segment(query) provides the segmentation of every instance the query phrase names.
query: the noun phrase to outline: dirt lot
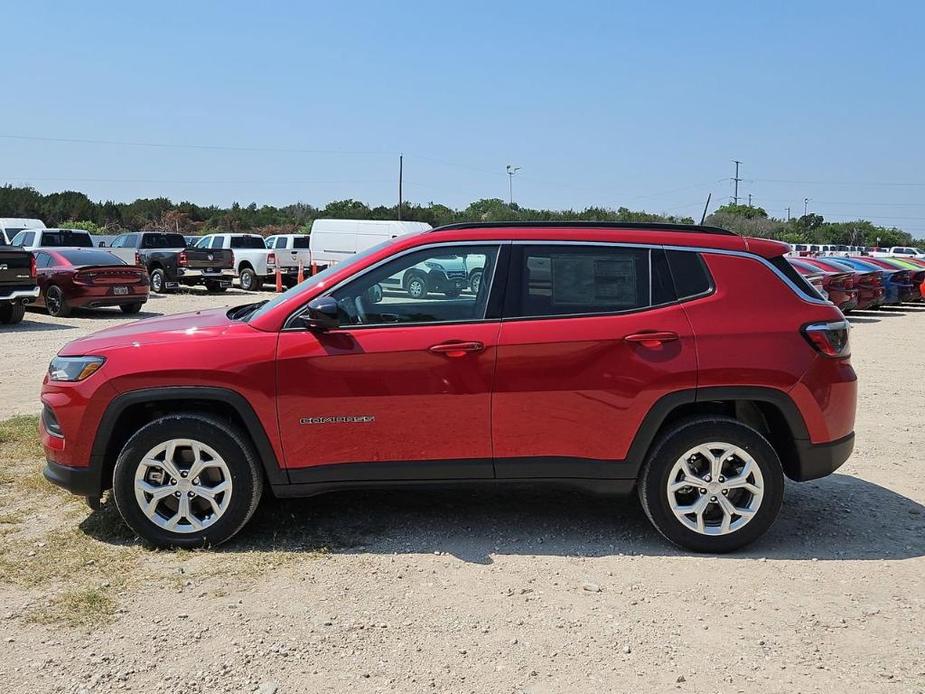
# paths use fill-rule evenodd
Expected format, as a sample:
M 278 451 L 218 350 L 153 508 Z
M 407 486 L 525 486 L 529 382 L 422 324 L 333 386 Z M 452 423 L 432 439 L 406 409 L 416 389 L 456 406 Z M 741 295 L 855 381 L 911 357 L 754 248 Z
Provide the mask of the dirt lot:
M 38 474 L 41 456 L 34 443 L 34 415 L 0 423 L 0 679 L 6 692 L 349 692 L 384 691 L 493 692 L 925 692 L 925 483 L 922 476 L 925 307 L 857 315 L 852 339 L 861 385 L 856 454 L 840 473 L 815 483 L 789 484 L 781 518 L 765 539 L 741 554 L 720 558 L 689 555 L 664 544 L 635 504 L 562 492 L 346 493 L 306 500 L 264 503 L 248 528 L 228 546 L 210 552 L 153 552 L 141 548 L 121 524 L 110 503 L 96 513 L 45 484 Z M 3 333 L 2 393 L 6 411 L 34 412 L 38 382 L 49 358 L 64 341 L 110 323 L 101 317 L 55 321 L 32 313 L 21 327 Z M 238 300 L 229 296 L 153 299 L 151 308 L 163 312 Z

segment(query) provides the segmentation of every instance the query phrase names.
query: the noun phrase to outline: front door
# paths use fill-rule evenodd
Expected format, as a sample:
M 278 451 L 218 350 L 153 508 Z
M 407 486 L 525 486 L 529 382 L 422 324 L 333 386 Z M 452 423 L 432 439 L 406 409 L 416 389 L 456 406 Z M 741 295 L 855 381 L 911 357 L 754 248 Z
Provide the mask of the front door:
M 490 404 L 500 320 L 487 315 L 492 281 L 483 281 L 473 293 L 466 275 L 467 262 L 480 257 L 486 280 L 492 277 L 499 253 L 497 245 L 448 244 L 411 251 L 378 265 L 330 292 L 339 305 L 339 327 L 327 331 L 283 330 L 278 345 L 278 414 L 286 462 L 292 482 L 482 478 L 492 478 Z
M 601 244 L 513 245 L 507 299 L 499 344 L 493 411 L 493 437 L 497 477 L 621 477 L 619 462 L 624 460 L 636 431 L 652 404 L 669 391 L 696 387 L 696 358 L 692 330 L 681 305 L 674 301 L 674 291 L 663 250 Z

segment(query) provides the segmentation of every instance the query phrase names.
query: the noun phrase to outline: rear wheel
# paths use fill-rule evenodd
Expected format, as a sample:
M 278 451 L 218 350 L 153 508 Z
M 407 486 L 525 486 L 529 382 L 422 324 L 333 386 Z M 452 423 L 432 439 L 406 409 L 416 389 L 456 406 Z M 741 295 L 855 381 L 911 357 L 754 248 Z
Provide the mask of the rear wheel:
M 426 297 L 428 292 L 428 288 L 426 280 L 421 275 L 413 275 L 407 282 L 406 290 L 411 298 L 418 299 Z
M 638 485 L 638 494 L 645 513 L 661 534 L 674 543 L 697 552 L 725 553 L 743 547 L 764 534 L 777 517 L 782 503 L 784 482 L 780 460 L 770 443 L 756 430 L 734 419 L 722 417 L 702 417 L 682 421 L 659 438 L 653 447 L 643 468 Z
M 132 302 L 134 303 L 124 304 L 120 305 L 120 308 L 123 313 L 131 315 L 136 314 L 140 312 L 142 307 L 142 302 Z
M 257 507 L 263 488 L 263 478 L 250 443 L 238 429 L 208 415 L 182 414 L 160 418 L 142 427 L 126 444 L 116 462 L 113 479 L 113 495 L 117 507 L 127 524 L 145 541 L 157 547 L 196 547 L 216 545 L 231 538 L 245 525 Z
M 158 293 L 165 293 L 165 288 L 166 276 L 164 270 L 161 268 L 154 268 L 150 273 L 150 287 L 153 292 Z
M 469 279 L 470 291 L 474 294 L 478 295 L 481 283 L 482 276 L 483 272 L 482 270 L 474 270 L 470 275 Z
M 259 291 L 262 287 L 262 281 L 251 267 L 242 268 L 239 274 L 239 280 L 241 288 L 246 291 Z
M 25 314 L 25 304 L 18 302 L 5 302 L 0 305 L 0 323 L 5 324 L 14 324 L 20 322 L 23 318 Z
M 62 289 L 56 285 L 51 285 L 46 289 L 45 298 L 46 309 L 51 316 L 66 318 L 72 313 L 72 308 L 67 302 Z

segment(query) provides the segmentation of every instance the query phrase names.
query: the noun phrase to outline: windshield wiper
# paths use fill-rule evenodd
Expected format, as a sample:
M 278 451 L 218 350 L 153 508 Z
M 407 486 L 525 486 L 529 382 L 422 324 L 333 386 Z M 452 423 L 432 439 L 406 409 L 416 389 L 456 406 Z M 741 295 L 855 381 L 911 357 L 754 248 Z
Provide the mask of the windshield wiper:
M 267 303 L 270 300 L 264 300 L 235 307 L 229 310 L 227 314 L 230 319 L 235 320 L 243 320 Z

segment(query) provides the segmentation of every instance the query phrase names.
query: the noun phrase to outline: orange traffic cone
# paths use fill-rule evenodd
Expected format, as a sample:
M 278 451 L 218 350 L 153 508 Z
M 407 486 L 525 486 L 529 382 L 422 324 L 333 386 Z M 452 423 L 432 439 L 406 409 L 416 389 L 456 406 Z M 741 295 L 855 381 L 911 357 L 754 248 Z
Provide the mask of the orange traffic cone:
M 311 275 L 314 276 L 318 272 L 317 268 L 317 264 L 314 262 L 312 262 L 311 267 Z
M 282 278 L 281 273 L 279 268 L 277 267 L 275 277 L 275 289 L 277 293 L 281 293 L 284 291 L 282 282 Z
M 304 276 L 303 263 L 300 261 L 298 269 L 297 282 L 297 283 L 301 284 L 304 280 Z

